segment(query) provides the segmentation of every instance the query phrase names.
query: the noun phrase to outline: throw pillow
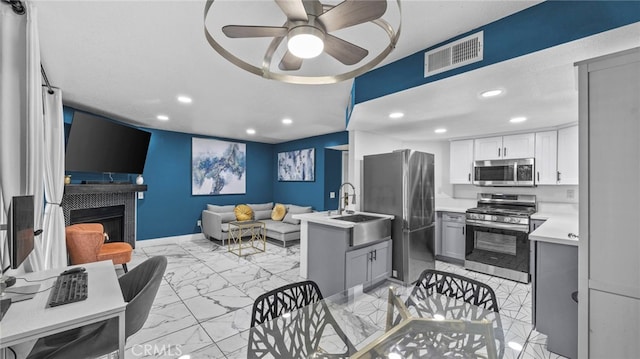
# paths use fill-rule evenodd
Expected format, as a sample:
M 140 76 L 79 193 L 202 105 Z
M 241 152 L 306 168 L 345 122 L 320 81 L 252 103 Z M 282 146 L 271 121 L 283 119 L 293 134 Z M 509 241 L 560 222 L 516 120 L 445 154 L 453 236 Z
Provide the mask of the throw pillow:
M 275 221 L 282 221 L 286 214 L 286 208 L 283 204 L 277 203 L 274 207 L 271 213 L 271 219 Z
M 251 220 L 253 216 L 253 213 L 252 208 L 245 204 L 240 204 L 235 207 L 234 211 L 236 218 L 236 220 L 241 221 Z

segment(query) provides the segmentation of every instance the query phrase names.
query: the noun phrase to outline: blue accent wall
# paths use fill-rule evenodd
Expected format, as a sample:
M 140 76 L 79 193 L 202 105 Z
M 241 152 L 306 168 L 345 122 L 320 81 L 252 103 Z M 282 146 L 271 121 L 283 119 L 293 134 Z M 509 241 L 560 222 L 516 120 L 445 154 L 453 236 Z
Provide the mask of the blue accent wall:
M 359 76 L 354 81 L 356 104 L 476 69 L 602 32 L 640 21 L 640 1 L 546 1 L 539 4 L 471 31 Z M 435 75 L 424 79 L 424 52 L 477 32 L 484 30 L 484 55 L 482 61 Z M 347 114 L 347 124 L 349 120 L 349 114 Z
M 191 196 L 191 137 L 207 137 L 197 135 L 144 128 L 152 133 L 143 175 L 149 190 L 144 193 L 144 199 L 138 200 L 137 227 L 137 240 L 188 234 L 199 233 L 200 229 L 196 224 L 207 204 L 228 204 L 269 202 L 273 200 L 273 183 L 275 178 L 273 145 L 260 143 L 220 138 L 217 139 L 246 143 L 247 156 L 247 170 L 246 195 Z M 104 180 L 104 174 L 73 172 L 72 183 L 79 183 L 83 180 Z M 70 124 L 75 110 L 69 107 L 64 107 L 65 124 Z M 135 181 L 135 175 L 113 175 L 116 181 Z
M 276 177 L 273 187 L 273 200 L 280 203 L 312 206 L 314 210 L 322 211 L 328 209 L 336 209 L 337 203 L 334 206 L 331 202 L 325 202 L 325 198 L 329 196 L 327 189 L 334 185 L 337 177 L 337 182 L 339 187 L 341 176 L 341 157 L 340 160 L 340 165 L 336 165 L 336 157 L 330 155 L 328 159 L 324 148 L 328 147 L 347 144 L 348 142 L 348 132 L 344 131 L 335 133 L 317 136 L 283 143 L 275 145 L 274 150 L 273 173 L 277 177 L 277 153 L 281 152 L 304 149 L 312 147 L 315 148 L 315 181 L 311 182 L 279 182 Z M 333 207 L 327 209 L 327 204 Z M 337 187 L 329 189 L 335 191 Z
M 330 210 L 337 209 L 339 204 L 338 194 L 342 179 L 342 150 L 325 149 L 325 166 L 324 191 L 325 195 L 324 206 L 324 210 Z M 335 198 L 330 198 L 330 192 L 335 192 Z

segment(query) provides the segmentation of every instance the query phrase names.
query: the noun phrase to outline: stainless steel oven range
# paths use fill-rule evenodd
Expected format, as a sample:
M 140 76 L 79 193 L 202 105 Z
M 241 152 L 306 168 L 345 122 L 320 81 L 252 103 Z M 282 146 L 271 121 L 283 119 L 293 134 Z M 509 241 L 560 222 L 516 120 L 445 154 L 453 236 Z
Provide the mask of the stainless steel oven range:
M 466 213 L 466 233 L 465 268 L 475 271 L 498 276 L 525 283 L 529 283 L 530 248 L 528 236 L 529 230 L 530 216 L 536 212 L 537 204 L 535 195 L 519 195 L 479 193 L 477 207 L 468 209 Z

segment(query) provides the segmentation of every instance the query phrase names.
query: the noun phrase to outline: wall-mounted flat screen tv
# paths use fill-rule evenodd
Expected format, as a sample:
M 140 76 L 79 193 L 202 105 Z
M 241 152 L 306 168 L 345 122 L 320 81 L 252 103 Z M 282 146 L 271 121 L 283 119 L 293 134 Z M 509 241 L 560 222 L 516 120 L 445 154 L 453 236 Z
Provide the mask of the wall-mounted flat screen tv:
M 71 125 L 66 146 L 65 165 L 65 171 L 109 173 L 142 174 L 144 169 L 151 133 L 103 119 L 80 111 L 75 111 Z

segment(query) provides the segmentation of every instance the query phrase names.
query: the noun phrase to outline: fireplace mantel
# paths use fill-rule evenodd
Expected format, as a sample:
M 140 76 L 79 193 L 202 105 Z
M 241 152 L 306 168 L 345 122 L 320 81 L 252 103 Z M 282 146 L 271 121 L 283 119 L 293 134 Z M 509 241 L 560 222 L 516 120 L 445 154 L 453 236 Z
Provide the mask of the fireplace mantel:
M 147 185 L 140 185 L 128 183 L 103 183 L 101 184 L 71 184 L 65 185 L 65 194 L 72 194 L 95 193 L 117 193 L 138 192 L 142 192 L 147 191 Z

